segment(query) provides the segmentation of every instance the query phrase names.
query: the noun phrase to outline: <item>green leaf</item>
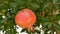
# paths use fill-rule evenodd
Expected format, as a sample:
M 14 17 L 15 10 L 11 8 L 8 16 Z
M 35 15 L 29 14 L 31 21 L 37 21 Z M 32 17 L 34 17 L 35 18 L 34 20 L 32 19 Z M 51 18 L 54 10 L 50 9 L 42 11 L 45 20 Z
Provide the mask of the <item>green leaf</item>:
M 2 25 L 0 25 L 0 30 L 4 30 L 4 26 Z
M 42 26 L 46 28 L 50 28 L 51 27 L 51 23 L 49 22 L 46 22 L 42 23 Z
M 22 6 L 25 2 L 22 0 L 16 0 L 15 4 L 16 3 L 18 5 Z
M 9 30 L 11 29 L 7 29 L 5 34 L 16 34 L 16 30 L 15 29 Z
M 52 1 L 56 4 L 60 4 L 60 0 L 54 0 Z
M 0 21 L 2 19 L 2 15 L 0 15 Z M 1 13 L 0 12 L 0 14 L 1 14 Z
M 50 2 L 47 2 L 43 4 L 43 9 L 47 8 L 48 6 L 49 8 Z
M 40 5 L 36 3 L 30 3 L 30 6 L 35 9 L 40 8 Z
M 60 32 L 60 25 L 58 23 L 54 23 L 53 26 L 55 30 L 59 30 Z
M 27 3 L 28 0 L 21 0 L 25 3 Z
M 16 4 L 21 6 L 26 4 L 27 2 L 27 0 L 16 0 L 15 4 L 16 2 Z
M 11 7 L 15 8 L 17 5 L 17 4 L 12 2 L 11 4 L 10 2 L 10 7 Z
M 60 14 L 59 14 L 57 15 L 56 16 L 56 20 L 60 20 Z

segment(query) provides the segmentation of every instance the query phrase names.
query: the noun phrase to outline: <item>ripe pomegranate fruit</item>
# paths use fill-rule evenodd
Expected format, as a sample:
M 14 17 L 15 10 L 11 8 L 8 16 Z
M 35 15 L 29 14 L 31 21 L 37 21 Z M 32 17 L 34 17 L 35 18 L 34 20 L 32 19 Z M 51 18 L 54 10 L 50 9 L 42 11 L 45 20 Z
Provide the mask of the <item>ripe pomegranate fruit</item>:
M 34 24 L 36 20 L 36 16 L 32 10 L 28 9 L 25 9 L 21 10 L 17 13 L 15 17 L 15 21 L 17 25 L 23 28 L 27 28 L 29 30 L 27 31 L 32 31 L 33 27 L 33 23 Z

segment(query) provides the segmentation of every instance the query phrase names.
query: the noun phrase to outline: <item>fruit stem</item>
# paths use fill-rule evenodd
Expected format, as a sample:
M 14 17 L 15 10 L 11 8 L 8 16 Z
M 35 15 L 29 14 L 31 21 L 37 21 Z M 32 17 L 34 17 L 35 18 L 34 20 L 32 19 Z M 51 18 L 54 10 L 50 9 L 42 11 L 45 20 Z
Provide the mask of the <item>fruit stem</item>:
M 33 26 L 30 26 L 27 28 L 29 33 L 30 32 L 33 30 Z

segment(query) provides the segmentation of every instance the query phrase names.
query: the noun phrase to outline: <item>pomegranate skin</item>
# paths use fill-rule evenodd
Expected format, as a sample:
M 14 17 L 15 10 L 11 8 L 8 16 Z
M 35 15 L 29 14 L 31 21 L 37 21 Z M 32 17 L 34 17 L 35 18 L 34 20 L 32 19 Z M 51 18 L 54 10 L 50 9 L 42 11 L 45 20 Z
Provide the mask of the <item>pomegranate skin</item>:
M 33 29 L 33 25 L 36 21 L 36 16 L 32 10 L 28 9 L 23 9 L 21 10 L 17 13 L 15 17 L 15 21 L 17 25 L 23 28 L 27 28 L 29 31 Z

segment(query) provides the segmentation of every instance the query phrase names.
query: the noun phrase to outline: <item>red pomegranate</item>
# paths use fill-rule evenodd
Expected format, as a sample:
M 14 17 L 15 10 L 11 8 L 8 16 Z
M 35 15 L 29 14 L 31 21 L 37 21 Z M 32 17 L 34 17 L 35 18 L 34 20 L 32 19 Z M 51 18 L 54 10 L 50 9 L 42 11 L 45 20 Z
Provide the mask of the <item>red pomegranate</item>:
M 23 28 L 27 28 L 29 32 L 30 31 L 33 29 L 33 24 L 34 24 L 36 20 L 36 16 L 32 10 L 28 9 L 25 9 L 21 10 L 17 13 L 15 17 L 15 21 L 17 25 Z

